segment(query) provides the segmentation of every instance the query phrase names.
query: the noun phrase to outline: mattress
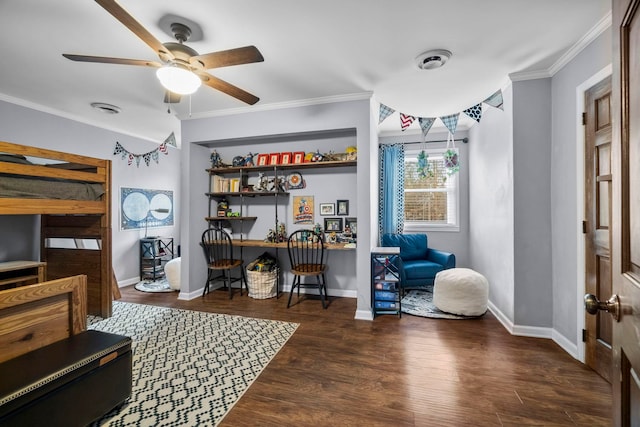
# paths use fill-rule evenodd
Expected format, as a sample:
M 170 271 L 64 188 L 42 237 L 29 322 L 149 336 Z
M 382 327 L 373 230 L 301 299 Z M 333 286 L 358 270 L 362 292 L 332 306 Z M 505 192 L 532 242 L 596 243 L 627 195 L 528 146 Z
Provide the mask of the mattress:
M 5 198 L 24 198 L 72 200 L 82 200 L 87 201 L 98 200 L 104 193 L 104 189 L 102 185 L 98 183 L 88 183 L 52 178 L 30 177 L 18 175 L 0 175 L 0 197 Z M 30 161 L 23 156 L 0 153 L 0 162 L 5 162 L 21 164 L 32 165 Z
M 2 175 L 0 178 L 0 197 L 7 198 L 28 198 L 78 200 L 98 200 L 104 193 L 103 185 L 96 183 L 86 183 L 55 179 L 20 177 Z

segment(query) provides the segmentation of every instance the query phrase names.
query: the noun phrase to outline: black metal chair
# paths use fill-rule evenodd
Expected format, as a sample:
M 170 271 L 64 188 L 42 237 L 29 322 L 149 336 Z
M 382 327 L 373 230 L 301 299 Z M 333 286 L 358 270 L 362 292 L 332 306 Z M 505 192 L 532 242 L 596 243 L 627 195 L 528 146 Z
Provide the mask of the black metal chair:
M 291 269 L 290 271 L 294 276 L 289 296 L 287 307 L 289 308 L 291 303 L 291 299 L 295 289 L 297 288 L 298 300 L 300 297 L 300 287 L 317 288 L 319 292 L 323 308 L 326 309 L 326 287 L 325 272 L 327 268 L 325 261 L 325 256 L 324 239 L 322 235 L 310 230 L 299 230 L 294 232 L 288 237 L 287 246 Z M 302 283 L 302 277 L 315 276 L 317 283 Z
M 208 268 L 207 277 L 203 293 L 203 297 L 209 290 L 210 282 L 221 279 L 225 281 L 225 285 L 229 290 L 229 299 L 233 298 L 233 290 L 231 286 L 233 282 L 240 281 L 240 295 L 242 295 L 242 285 L 243 281 L 248 293 L 247 281 L 244 270 L 244 260 L 234 258 L 233 245 L 231 238 L 225 231 L 220 228 L 208 228 L 202 235 L 201 242 Z M 231 270 L 240 268 L 241 272 L 241 276 L 237 278 L 231 278 Z M 217 271 L 221 273 L 216 277 Z

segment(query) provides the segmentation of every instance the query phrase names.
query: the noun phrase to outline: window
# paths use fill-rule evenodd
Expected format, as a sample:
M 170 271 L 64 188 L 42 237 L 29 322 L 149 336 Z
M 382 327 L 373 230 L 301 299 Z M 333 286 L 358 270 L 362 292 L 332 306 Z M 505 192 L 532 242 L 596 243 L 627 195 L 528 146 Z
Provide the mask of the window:
M 459 190 L 458 179 L 458 172 L 448 176 L 444 163 L 444 154 L 447 148 L 424 150 L 426 154 L 426 167 L 421 170 L 418 157 L 422 150 L 406 150 L 405 155 L 405 177 L 404 188 L 405 202 L 404 211 L 405 231 L 442 230 L 458 231 L 458 194 Z

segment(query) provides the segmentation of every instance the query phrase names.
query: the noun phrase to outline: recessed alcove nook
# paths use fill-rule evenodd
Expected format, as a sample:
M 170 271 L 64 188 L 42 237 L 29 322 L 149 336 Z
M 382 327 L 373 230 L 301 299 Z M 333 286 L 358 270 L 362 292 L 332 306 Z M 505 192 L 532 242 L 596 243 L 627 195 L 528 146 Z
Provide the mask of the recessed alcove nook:
M 181 226 L 183 267 L 181 273 L 182 288 L 179 298 L 190 299 L 200 296 L 206 277 L 205 263 L 199 243 L 201 235 L 207 224 L 204 218 L 207 214 L 209 201 L 205 195 L 209 190 L 209 178 L 206 171 L 210 166 L 210 154 L 214 147 L 228 163 L 235 156 L 251 153 L 292 152 L 343 152 L 347 146 L 356 146 L 358 150 L 357 168 L 306 169 L 302 172 L 309 186 L 290 195 L 313 195 L 316 207 L 321 202 L 334 202 L 338 199 L 350 199 L 350 216 L 358 218 L 358 244 L 355 250 L 329 255 L 330 272 L 328 280 L 329 295 L 357 297 L 356 318 L 371 319 L 369 282 L 369 249 L 374 246 L 377 205 L 377 146 L 376 119 L 370 95 L 366 94 L 359 99 L 229 115 L 224 116 L 186 120 L 182 122 L 184 176 L 182 182 L 184 198 L 181 204 L 183 215 Z M 264 238 L 268 229 L 273 227 L 273 208 L 268 201 L 258 201 L 257 212 L 271 210 L 250 227 L 251 238 Z M 287 232 L 304 227 L 291 224 L 291 200 L 286 200 L 278 213 L 279 218 L 286 218 Z M 243 256 L 248 262 L 256 252 L 246 251 Z M 316 211 L 313 222 L 322 223 L 323 217 Z M 280 250 L 279 256 L 286 259 L 286 251 Z M 284 282 L 286 290 L 290 283 Z

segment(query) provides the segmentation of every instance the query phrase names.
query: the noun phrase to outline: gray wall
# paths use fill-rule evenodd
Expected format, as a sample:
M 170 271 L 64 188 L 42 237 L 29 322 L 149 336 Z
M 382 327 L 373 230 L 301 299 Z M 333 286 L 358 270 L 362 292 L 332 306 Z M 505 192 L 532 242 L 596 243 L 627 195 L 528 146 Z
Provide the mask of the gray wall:
M 358 149 L 358 165 L 355 179 L 357 191 L 353 208 L 358 214 L 358 246 L 355 256 L 355 284 L 344 283 L 345 290 L 355 286 L 357 294 L 357 318 L 371 318 L 369 275 L 369 251 L 372 246 L 371 237 L 375 225 L 371 222 L 372 210 L 377 210 L 377 193 L 372 194 L 371 172 L 376 173 L 377 169 L 370 166 L 377 161 L 377 137 L 372 131 L 371 123 L 375 121 L 370 100 L 367 95 L 366 99 L 275 110 L 261 111 L 212 118 L 187 120 L 182 122 L 182 135 L 183 139 L 182 156 L 186 174 L 183 182 L 184 198 L 181 205 L 185 220 L 181 223 L 181 233 L 183 245 L 183 265 L 181 279 L 183 287 L 179 298 L 194 298 L 200 294 L 206 277 L 206 269 L 199 243 L 204 224 L 203 217 L 208 210 L 208 201 L 204 195 L 208 190 L 208 177 L 204 171 L 209 165 L 209 148 L 202 145 L 225 139 L 254 138 L 272 135 L 287 135 L 305 132 L 321 132 L 339 129 L 355 129 L 355 144 Z M 336 187 L 335 198 L 339 198 L 340 190 Z M 329 283 L 329 294 L 333 287 Z
M 121 187 L 127 187 L 174 190 L 175 226 L 153 229 L 153 234 L 173 236 L 179 244 L 179 230 L 177 226 L 181 214 L 179 210 L 180 150 L 175 148 L 169 148 L 169 155 L 161 155 L 158 165 L 153 161 L 148 168 L 143 162 L 138 169 L 135 165 L 127 166 L 127 161 L 112 154 L 117 140 L 129 151 L 140 154 L 154 150 L 159 144 L 85 124 L 62 117 L 9 103 L 0 101 L 0 139 L 8 142 L 112 160 L 112 246 L 114 271 L 120 284 L 128 284 L 137 282 L 139 275 L 139 238 L 144 236 L 144 230 L 133 230 L 123 231 L 119 230 L 120 210 L 119 195 Z M 37 216 L 7 216 L 0 216 L 0 261 L 23 259 L 39 259 L 39 237 L 35 226 L 38 222 Z
M 490 287 L 489 297 L 491 304 L 512 322 L 514 318 L 514 198 L 513 168 L 512 87 L 503 88 L 504 111 L 483 104 L 483 116 L 480 124 L 470 128 L 469 157 L 469 249 L 471 268 L 484 275 L 488 280 Z
M 583 134 L 577 100 L 584 96 L 579 88 L 593 76 L 601 73 L 611 63 L 611 35 L 608 29 L 551 78 L 515 82 L 503 90 L 504 112 L 485 106 L 481 124 L 470 129 L 469 155 L 470 159 L 470 257 L 472 267 L 488 277 L 490 285 L 490 301 L 502 321 L 516 333 L 552 337 L 575 357 L 579 340 L 578 319 L 583 318 L 581 301 L 584 254 L 580 251 L 582 238 L 579 227 L 583 209 L 582 180 L 581 172 Z
M 552 306 L 549 302 L 552 293 L 551 272 L 550 184 L 551 109 L 549 107 L 551 101 L 551 78 L 513 82 L 513 126 L 514 216 L 514 324 L 541 327 L 552 327 Z

